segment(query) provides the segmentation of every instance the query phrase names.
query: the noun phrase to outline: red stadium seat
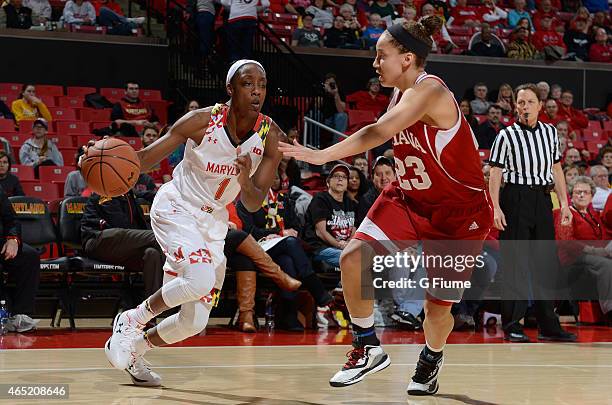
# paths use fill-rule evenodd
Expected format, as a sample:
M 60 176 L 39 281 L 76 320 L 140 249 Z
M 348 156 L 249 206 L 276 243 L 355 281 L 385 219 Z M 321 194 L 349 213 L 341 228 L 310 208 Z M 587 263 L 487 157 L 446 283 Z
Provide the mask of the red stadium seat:
M 23 121 L 19 121 L 19 132 L 22 133 L 31 134 L 34 121 L 32 120 L 21 120 Z
M 606 144 L 606 142 L 596 141 L 588 141 L 587 143 L 586 141 L 587 150 L 593 154 L 593 155 L 597 155 L 599 152 L 599 150 L 603 148 Z
M 72 148 L 59 148 L 60 153 L 62 154 L 63 158 L 65 164 L 71 164 L 75 162 L 78 149 L 78 148 L 74 147 Z
M 168 120 L 168 102 L 163 100 L 154 100 L 147 102 L 158 118 L 163 125 L 167 124 Z
M 51 201 L 60 198 L 63 191 L 60 194 L 59 188 L 56 184 L 50 183 L 26 183 L 28 182 L 22 184 L 23 189 L 26 196 L 29 196 L 39 198 L 45 201 Z
M 587 128 L 596 131 L 601 131 L 602 127 L 600 121 L 590 120 L 589 120 Z
M 573 141 L 569 140 L 567 146 L 568 144 L 568 148 L 575 148 L 580 150 L 584 150 L 586 147 L 585 142 L 580 140 Z
M 111 109 L 91 109 L 87 108 L 80 110 L 80 120 L 88 122 L 97 121 L 110 121 Z
M 276 23 L 289 25 L 296 26 L 298 22 L 298 16 L 296 15 L 291 14 L 287 13 L 274 13 L 273 15 Z
M 375 113 L 371 111 L 361 110 L 347 110 L 349 123 L 349 130 L 351 133 L 366 125 L 370 124 L 376 121 L 376 117 Z
M 49 108 L 53 107 L 57 107 L 57 101 L 55 96 L 51 95 L 39 95 L 40 98 L 45 105 Z
M 20 181 L 35 181 L 34 167 L 17 164 L 12 164 L 11 167 L 11 173 L 19 178 Z
M 484 149 L 479 149 L 478 154 L 479 152 L 479 158 L 480 156 L 481 160 L 487 160 L 490 156 L 490 150 Z
M 582 139 L 585 141 L 592 141 L 603 142 L 607 141 L 607 136 L 604 130 L 600 129 L 595 130 L 588 128 L 583 130 L 582 131 Z
M 452 36 L 468 36 L 472 35 L 473 31 L 471 27 L 463 26 L 449 26 L 451 27 L 447 27 L 448 33 Z
M 454 44 L 463 49 L 467 49 L 471 37 L 469 36 L 451 36 L 451 38 Z
M 93 135 L 80 135 L 76 137 L 76 142 L 75 144 L 77 148 L 84 145 L 87 145 L 90 140 L 92 140 L 96 141 L 100 139 L 100 137 Z
M 20 93 L 23 85 L 20 83 L 0 83 L 0 94 L 16 93 Z
M 514 118 L 505 116 L 501 118 L 501 121 L 504 125 L 509 126 L 513 124 L 514 122 Z
M 98 121 L 96 122 L 92 122 L 90 123 L 91 129 L 92 131 L 96 129 L 109 128 L 112 122 L 110 121 Z
M 141 90 L 140 91 L 139 96 L 142 100 L 151 101 L 158 101 L 162 100 L 162 98 L 161 91 L 157 90 L 145 89 Z
M 100 90 L 100 94 L 105 97 L 109 99 L 121 99 L 125 94 L 125 89 L 123 88 L 101 88 Z
M 290 25 L 272 24 L 270 24 L 270 28 L 277 34 L 281 36 L 291 35 L 294 27 Z
M 0 92 L 0 100 L 4 102 L 10 109 L 12 102 L 19 98 L 20 93 L 18 91 L 16 92 Z
M 75 170 L 75 166 L 40 166 L 39 171 L 39 178 L 41 183 L 61 182 L 65 182 L 66 177 L 70 171 Z
M 63 86 L 55 85 L 35 85 L 36 93 L 39 96 L 63 96 L 64 94 Z
M 73 140 L 73 138 L 69 135 L 51 135 L 53 136 L 48 136 L 48 140 L 49 139 L 56 144 L 55 145 L 59 148 L 70 148 L 75 147 Z
M 603 121 L 603 127 L 604 131 L 612 131 L 612 121 L 608 120 L 609 121 Z
M 84 97 L 66 96 L 65 97 L 61 97 L 60 96 L 58 105 L 59 107 L 76 108 L 84 107 Z
M 481 124 L 487 120 L 487 116 L 485 115 L 474 115 L 474 118 L 479 122 L 477 123 Z
M 57 107 L 55 108 L 51 108 L 49 109 L 54 120 L 61 121 L 73 121 L 77 120 L 75 111 L 74 110 L 70 108 Z
M 60 121 L 54 123 L 57 133 L 61 135 L 75 134 L 88 133 L 90 132 L 90 127 L 89 123 L 85 122 L 77 121 Z
M 23 145 L 25 141 L 31 137 L 31 135 L 30 134 L 20 133 L 12 133 L 7 140 L 8 140 L 11 147 L 12 148 L 16 150 L 16 155 L 18 155 L 19 148 Z
M 0 132 L 14 132 L 15 130 L 15 124 L 13 120 L 7 119 L 0 119 Z
M 120 138 L 126 142 L 136 150 L 138 150 L 142 149 L 142 143 L 141 138 L 133 137 L 129 137 L 125 138 Z
M 92 87 L 67 87 L 67 96 L 74 97 L 83 97 L 88 94 L 94 93 L 97 91 L 96 88 Z

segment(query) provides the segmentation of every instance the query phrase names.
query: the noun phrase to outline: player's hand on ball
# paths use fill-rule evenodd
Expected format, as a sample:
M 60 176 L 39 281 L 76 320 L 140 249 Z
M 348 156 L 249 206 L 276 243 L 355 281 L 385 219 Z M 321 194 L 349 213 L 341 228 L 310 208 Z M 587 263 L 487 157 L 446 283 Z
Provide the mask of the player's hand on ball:
M 96 141 L 96 140 L 91 139 L 93 140 L 89 140 L 87 144 L 82 146 L 83 150 L 83 154 L 79 157 L 79 160 L 77 164 L 77 166 L 81 169 L 83 160 L 87 158 L 87 154 L 88 148 L 94 145 Z M 103 139 L 106 139 L 110 136 L 106 135 L 108 136 L 104 136 Z
M 505 216 L 501 208 L 495 208 L 494 211 L 494 226 L 499 230 L 503 231 L 507 225 L 506 221 Z
M 241 149 L 239 145 L 236 150 L 237 156 L 235 160 L 235 165 L 238 171 L 238 180 L 239 184 L 243 185 L 250 180 L 250 174 L 252 166 L 252 162 L 249 153 L 241 154 Z
M 327 162 L 323 156 L 322 151 L 311 149 L 307 147 L 300 145 L 298 141 L 294 140 L 293 144 L 283 142 L 279 142 L 279 151 L 285 155 L 283 156 L 293 157 L 298 160 L 317 165 L 321 165 Z

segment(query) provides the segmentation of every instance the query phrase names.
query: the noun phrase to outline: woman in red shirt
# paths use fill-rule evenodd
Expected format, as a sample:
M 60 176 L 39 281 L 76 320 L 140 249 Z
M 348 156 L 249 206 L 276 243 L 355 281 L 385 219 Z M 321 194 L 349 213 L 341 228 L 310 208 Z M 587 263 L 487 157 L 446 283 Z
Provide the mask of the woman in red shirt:
M 567 267 L 570 281 L 570 287 L 577 287 L 579 282 L 587 281 L 589 285 L 596 284 L 597 291 L 602 312 L 612 318 L 612 252 L 606 247 L 609 241 L 605 240 L 605 228 L 599 213 L 592 209 L 591 203 L 596 188 L 594 183 L 589 177 L 579 176 L 568 186 L 571 198 L 572 223 L 566 227 L 560 224 L 560 214 L 559 210 L 554 211 L 556 236 L 558 243 L 560 260 L 562 265 Z M 587 297 L 591 292 L 588 291 L 579 291 L 578 299 Z M 576 288 L 572 288 L 575 293 Z

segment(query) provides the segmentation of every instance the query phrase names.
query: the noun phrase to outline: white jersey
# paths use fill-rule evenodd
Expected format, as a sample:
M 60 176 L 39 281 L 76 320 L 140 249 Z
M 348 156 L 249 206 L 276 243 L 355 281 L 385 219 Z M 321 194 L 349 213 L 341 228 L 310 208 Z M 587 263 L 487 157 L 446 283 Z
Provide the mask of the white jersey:
M 190 138 L 186 144 L 184 158 L 174 170 L 172 183 L 180 195 L 181 199 L 196 209 L 212 214 L 217 219 L 227 221 L 227 215 L 226 206 L 236 198 L 240 191 L 240 186 L 237 179 L 238 174 L 234 163 L 237 156 L 236 151 L 238 145 L 234 144 L 229 135 L 225 126 L 229 107 L 224 104 L 216 104 L 211 111 L 210 123 L 199 146 Z M 253 175 L 262 160 L 266 137 L 270 129 L 271 119 L 260 113 L 254 127 L 239 146 L 242 154 L 249 153 L 252 163 L 251 175 Z

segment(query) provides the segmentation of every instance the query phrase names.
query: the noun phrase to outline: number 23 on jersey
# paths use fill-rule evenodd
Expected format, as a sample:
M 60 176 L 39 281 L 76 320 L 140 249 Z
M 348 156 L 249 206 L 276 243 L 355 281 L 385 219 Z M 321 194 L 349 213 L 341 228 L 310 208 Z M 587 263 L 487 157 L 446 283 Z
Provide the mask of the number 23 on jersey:
M 422 160 L 415 156 L 407 156 L 403 161 L 398 158 L 394 158 L 395 162 L 396 170 L 400 187 L 406 190 L 410 190 L 414 189 L 419 190 L 425 190 L 430 188 L 432 184 Z M 412 169 L 412 175 L 408 172 Z

